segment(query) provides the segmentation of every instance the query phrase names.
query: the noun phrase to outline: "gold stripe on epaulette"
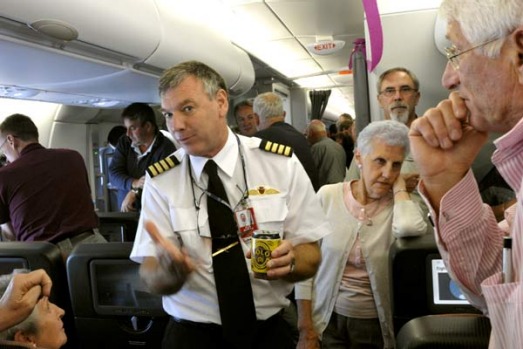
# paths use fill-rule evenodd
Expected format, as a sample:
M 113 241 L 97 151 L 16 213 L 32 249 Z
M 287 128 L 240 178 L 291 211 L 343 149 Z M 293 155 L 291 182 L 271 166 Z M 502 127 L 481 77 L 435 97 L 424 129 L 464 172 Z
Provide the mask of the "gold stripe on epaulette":
M 147 170 L 148 174 L 152 177 L 154 177 L 168 170 L 173 168 L 180 163 L 178 159 L 173 155 L 170 156 L 159 161 L 149 166 Z
M 289 146 L 284 145 L 265 140 L 263 140 L 260 144 L 259 148 L 265 151 L 270 152 L 276 154 L 283 155 L 287 157 L 291 157 L 293 152 L 292 148 Z

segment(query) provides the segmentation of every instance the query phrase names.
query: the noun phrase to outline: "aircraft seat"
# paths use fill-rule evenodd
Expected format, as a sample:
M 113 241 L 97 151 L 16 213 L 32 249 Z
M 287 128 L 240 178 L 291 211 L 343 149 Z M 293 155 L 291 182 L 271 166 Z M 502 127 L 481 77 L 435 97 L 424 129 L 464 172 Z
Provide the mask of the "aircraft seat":
M 480 311 L 470 305 L 463 296 L 457 286 L 450 278 L 445 268 L 436 245 L 434 233 L 416 237 L 397 239 L 391 247 L 389 256 L 391 291 L 391 302 L 395 333 L 397 334 L 403 325 L 412 319 L 427 315 L 457 313 L 480 313 Z
M 100 233 L 110 242 L 119 242 L 134 241 L 136 233 L 139 217 L 139 212 L 97 212 L 100 222 Z
M 64 326 L 68 339 L 68 343 L 62 348 L 76 348 L 76 338 L 67 282 L 65 267 L 61 253 L 57 246 L 48 242 L 25 242 L 16 241 L 12 242 L 0 242 L 0 274 L 10 274 L 15 269 L 27 269 L 31 270 L 44 269 L 50 277 L 53 282 L 50 299 L 49 300 L 65 310 L 65 314 L 63 318 Z
M 129 259 L 132 247 L 132 242 L 102 244 L 82 244 L 75 247 L 67 261 L 67 273 L 75 322 L 80 342 L 84 348 L 160 348 L 164 330 L 169 318 L 163 310 L 161 296 L 150 294 L 139 277 L 139 265 Z
M 489 319 L 483 315 L 471 314 L 445 314 L 443 315 L 429 315 L 416 318 L 411 320 L 404 325 L 399 332 L 396 339 L 396 345 L 398 349 L 426 349 L 431 348 L 450 349 L 473 348 L 477 349 L 488 348 L 491 327 Z

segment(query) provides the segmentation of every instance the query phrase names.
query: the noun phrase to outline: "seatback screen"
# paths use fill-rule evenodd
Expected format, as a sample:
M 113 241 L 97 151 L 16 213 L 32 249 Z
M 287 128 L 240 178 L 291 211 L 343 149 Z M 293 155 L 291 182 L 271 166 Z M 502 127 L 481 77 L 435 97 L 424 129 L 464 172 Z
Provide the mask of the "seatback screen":
M 463 293 L 455 281 L 451 279 L 442 259 L 432 259 L 431 261 L 433 297 L 433 303 L 437 305 L 450 305 L 469 304 Z
M 122 260 L 100 259 L 90 261 L 90 271 L 93 301 L 93 305 L 96 312 L 101 315 L 115 315 L 158 316 L 165 315 L 162 305 L 162 300 L 161 296 L 149 293 L 142 282 L 138 273 L 140 265 L 129 260 Z

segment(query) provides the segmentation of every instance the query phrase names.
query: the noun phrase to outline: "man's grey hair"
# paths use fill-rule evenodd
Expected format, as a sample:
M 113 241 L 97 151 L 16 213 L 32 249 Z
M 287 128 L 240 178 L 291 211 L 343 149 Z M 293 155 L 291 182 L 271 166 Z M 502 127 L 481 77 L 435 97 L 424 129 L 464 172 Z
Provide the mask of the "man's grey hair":
M 412 72 L 406 68 L 402 67 L 395 67 L 387 70 L 380 75 L 378 80 L 376 84 L 377 92 L 379 95 L 381 92 L 381 88 L 383 81 L 389 75 L 393 73 L 400 72 L 406 73 L 410 78 L 413 82 L 415 91 L 416 89 L 418 92 L 420 88 L 420 84 L 418 79 L 416 75 Z
M 258 95 L 254 100 L 253 107 L 253 111 L 263 120 L 275 117 L 280 117 L 284 116 L 283 102 L 280 96 L 272 92 L 267 92 Z
M 408 135 L 409 129 L 405 124 L 392 120 L 384 120 L 382 121 L 375 121 L 366 126 L 358 135 L 356 148 L 359 150 L 361 155 L 367 155 L 373 151 L 373 146 L 372 141 L 379 140 L 389 146 L 394 146 L 403 147 L 405 156 L 410 151 Z
M 440 15 L 449 22 L 455 21 L 459 23 L 462 32 L 465 38 L 472 46 L 481 44 L 490 40 L 505 38 L 507 36 L 518 27 L 523 25 L 523 1 L 519 0 L 444 0 L 440 7 Z M 503 44 L 503 40 L 498 40 L 477 49 L 488 57 L 493 58 L 497 57 Z
M 209 98 L 212 100 L 216 97 L 217 92 L 221 89 L 227 92 L 227 87 L 224 79 L 215 70 L 201 62 L 195 61 L 187 61 L 174 66 L 164 71 L 164 72 L 160 78 L 159 85 L 159 90 L 160 96 L 164 95 L 168 90 L 177 88 L 187 77 L 192 76 L 203 83 L 204 89 Z

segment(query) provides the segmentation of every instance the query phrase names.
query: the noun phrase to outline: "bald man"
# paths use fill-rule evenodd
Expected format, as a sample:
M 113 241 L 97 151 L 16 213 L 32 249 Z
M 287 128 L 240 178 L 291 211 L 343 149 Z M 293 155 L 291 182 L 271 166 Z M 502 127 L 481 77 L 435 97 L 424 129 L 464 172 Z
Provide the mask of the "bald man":
M 319 120 L 312 120 L 309 125 L 306 132 L 306 137 L 311 146 L 311 151 L 313 159 L 319 173 L 319 186 L 341 182 L 343 181 L 346 173 L 346 156 L 344 148 L 338 143 L 328 137 L 325 124 Z

